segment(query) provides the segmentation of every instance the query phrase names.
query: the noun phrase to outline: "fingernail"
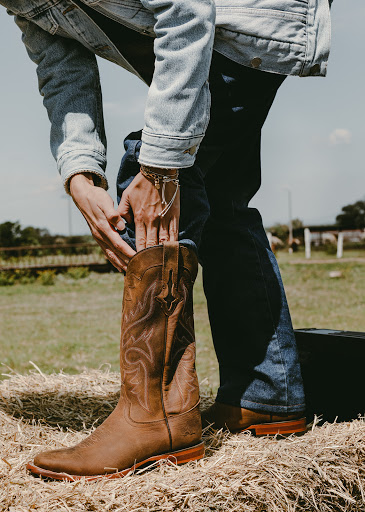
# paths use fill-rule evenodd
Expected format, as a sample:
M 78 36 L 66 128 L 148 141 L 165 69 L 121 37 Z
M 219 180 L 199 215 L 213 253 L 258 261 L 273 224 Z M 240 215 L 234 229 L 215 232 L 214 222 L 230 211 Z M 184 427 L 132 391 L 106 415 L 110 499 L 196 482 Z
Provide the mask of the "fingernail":
M 116 226 L 117 229 L 121 231 L 125 229 L 125 223 L 121 220 L 119 221 L 118 222 Z

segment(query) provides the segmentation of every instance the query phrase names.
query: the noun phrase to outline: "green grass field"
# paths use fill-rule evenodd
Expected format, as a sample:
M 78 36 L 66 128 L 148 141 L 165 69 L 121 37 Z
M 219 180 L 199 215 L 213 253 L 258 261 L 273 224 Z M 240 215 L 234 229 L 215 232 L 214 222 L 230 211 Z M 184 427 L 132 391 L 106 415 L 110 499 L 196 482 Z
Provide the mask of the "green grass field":
M 68 373 L 80 372 L 84 367 L 97 368 L 106 362 L 114 370 L 118 369 L 120 316 L 123 282 L 122 276 L 117 274 L 92 274 L 83 279 L 71 279 L 63 275 L 57 276 L 55 285 L 43 286 L 39 283 L 0 286 L 0 362 L 17 372 L 24 373 L 33 366 L 28 361 L 32 361 L 45 372 L 62 369 Z M 281 252 L 278 256 L 295 328 L 316 327 L 365 331 L 365 254 L 359 253 L 355 257 L 364 257 L 364 262 L 338 262 L 335 257 L 316 253 L 312 258 L 331 259 L 334 263 L 306 263 L 301 253 L 293 255 Z M 210 332 L 200 273 L 195 290 L 195 321 L 197 337 L 197 366 L 200 380 L 214 389 L 218 384 L 217 364 L 212 346 Z M 331 278 L 330 271 L 341 271 L 341 277 Z M 9 370 L 3 365 L 3 374 Z

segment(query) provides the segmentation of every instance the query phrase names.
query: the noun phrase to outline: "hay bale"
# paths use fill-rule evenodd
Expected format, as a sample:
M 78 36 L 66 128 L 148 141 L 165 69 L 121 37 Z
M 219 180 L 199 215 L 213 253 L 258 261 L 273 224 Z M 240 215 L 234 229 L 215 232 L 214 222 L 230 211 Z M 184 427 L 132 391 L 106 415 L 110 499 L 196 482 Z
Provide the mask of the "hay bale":
M 27 375 L 12 375 L 0 383 L 0 510 L 12 512 L 35 511 L 119 511 L 241 511 L 246 512 L 357 511 L 365 510 L 365 421 L 361 419 L 346 423 L 315 426 L 303 436 L 278 440 L 267 438 L 255 438 L 249 434 L 230 435 L 220 432 L 206 432 L 207 455 L 203 460 L 178 467 L 170 463 L 163 463 L 148 471 L 144 470 L 120 480 L 87 483 L 83 481 L 74 483 L 48 482 L 33 477 L 26 472 L 25 465 L 39 450 L 72 445 L 81 440 L 111 412 L 118 400 L 119 375 L 105 371 L 90 371 L 77 375 L 53 374 L 48 376 L 33 370 Z M 208 394 L 203 401 L 206 405 L 210 399 Z

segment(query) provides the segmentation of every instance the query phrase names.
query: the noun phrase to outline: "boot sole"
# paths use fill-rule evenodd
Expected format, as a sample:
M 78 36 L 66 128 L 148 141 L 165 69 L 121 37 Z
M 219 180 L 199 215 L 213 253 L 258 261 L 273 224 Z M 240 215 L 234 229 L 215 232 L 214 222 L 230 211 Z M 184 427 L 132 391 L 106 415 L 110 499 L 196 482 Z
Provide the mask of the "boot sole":
M 150 457 L 135 464 L 131 467 L 118 472 L 99 475 L 94 475 L 90 476 L 86 475 L 73 475 L 65 473 L 61 473 L 41 468 L 30 463 L 27 464 L 26 468 L 34 475 L 49 479 L 73 482 L 79 480 L 84 479 L 88 481 L 93 481 L 105 479 L 111 479 L 122 478 L 140 468 L 140 469 L 145 468 L 163 460 L 172 462 L 174 464 L 178 465 L 203 458 L 205 452 L 204 443 L 200 443 L 200 444 L 177 451 L 154 456 Z
M 306 418 L 304 417 L 299 419 L 287 421 L 266 423 L 252 425 L 244 429 L 236 431 L 237 432 L 249 431 L 257 437 L 271 435 L 278 435 L 287 436 L 293 434 L 299 435 L 303 434 L 307 431 L 306 422 Z

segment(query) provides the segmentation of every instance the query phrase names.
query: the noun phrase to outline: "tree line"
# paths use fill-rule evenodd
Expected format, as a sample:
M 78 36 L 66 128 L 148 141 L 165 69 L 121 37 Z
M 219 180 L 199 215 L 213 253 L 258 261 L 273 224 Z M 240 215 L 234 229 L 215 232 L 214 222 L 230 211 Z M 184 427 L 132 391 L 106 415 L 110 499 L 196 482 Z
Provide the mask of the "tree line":
M 365 229 L 365 200 L 359 200 L 352 204 L 342 207 L 341 213 L 336 216 L 336 222 L 332 225 L 325 226 L 327 230 L 336 230 L 359 229 Z M 288 225 L 278 223 L 267 229 L 273 234 L 285 242 L 287 240 L 289 231 Z M 292 222 L 294 236 L 301 236 L 304 227 L 303 222 L 299 219 L 294 219 Z
M 6 221 L 0 225 L 0 247 L 16 247 L 31 246 L 60 245 L 85 243 L 89 243 L 93 240 L 91 235 L 77 236 L 51 235 L 47 229 L 28 226 L 23 228 L 19 222 L 14 222 Z M 365 229 L 365 200 L 359 200 L 354 203 L 342 207 L 341 213 L 336 218 L 336 223 L 327 229 Z M 278 223 L 268 228 L 274 235 L 283 240 L 287 239 L 289 230 L 287 225 Z M 299 219 L 293 219 L 293 226 L 294 235 L 303 230 L 303 222 Z
M 62 245 L 88 243 L 93 241 L 91 235 L 77 236 L 51 235 L 47 229 L 28 226 L 23 228 L 19 222 L 6 221 L 6 222 L 0 224 L 0 247 L 6 248 L 11 247 L 37 246 L 58 245 L 62 248 Z

